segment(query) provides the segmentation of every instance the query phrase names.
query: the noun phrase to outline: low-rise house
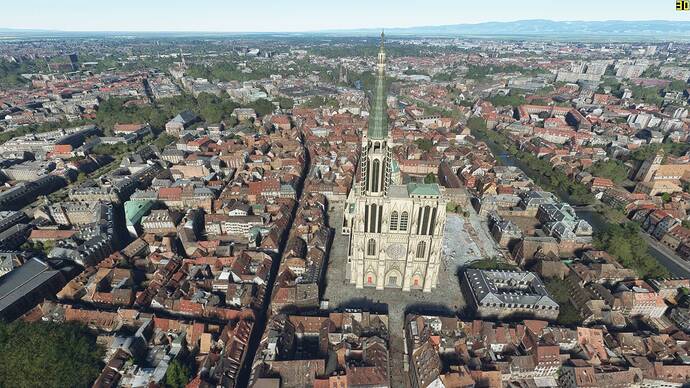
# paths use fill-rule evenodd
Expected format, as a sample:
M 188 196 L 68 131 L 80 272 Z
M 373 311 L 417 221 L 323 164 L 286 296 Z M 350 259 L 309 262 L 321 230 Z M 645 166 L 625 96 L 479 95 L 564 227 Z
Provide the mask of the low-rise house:
M 166 123 L 165 128 L 166 132 L 172 135 L 179 135 L 181 131 L 187 128 L 199 120 L 198 116 L 197 116 L 192 112 L 187 110 L 182 112 Z

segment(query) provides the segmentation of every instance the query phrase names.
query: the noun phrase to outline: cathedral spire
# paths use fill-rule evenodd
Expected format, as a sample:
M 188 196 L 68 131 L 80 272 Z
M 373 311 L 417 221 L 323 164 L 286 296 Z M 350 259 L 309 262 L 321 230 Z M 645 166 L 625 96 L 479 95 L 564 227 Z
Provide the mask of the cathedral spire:
M 385 36 L 382 30 L 380 48 L 378 55 L 376 79 L 374 90 L 372 91 L 371 108 L 368 131 L 367 134 L 370 139 L 386 139 L 388 132 L 388 125 L 386 107 L 386 87 L 385 76 L 386 56 L 384 42 Z
M 383 31 L 382 29 L 381 36 L 380 47 L 378 55 L 377 67 L 378 73 L 383 74 L 385 71 L 385 64 L 386 58 L 384 42 L 385 36 Z

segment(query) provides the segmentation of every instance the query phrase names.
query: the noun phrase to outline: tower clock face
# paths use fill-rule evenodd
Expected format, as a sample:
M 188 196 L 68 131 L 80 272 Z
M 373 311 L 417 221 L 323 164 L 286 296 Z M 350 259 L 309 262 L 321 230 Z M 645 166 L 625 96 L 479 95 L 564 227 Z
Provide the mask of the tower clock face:
M 393 244 L 387 247 L 386 252 L 387 256 L 393 259 L 399 259 L 397 260 L 404 259 L 405 257 L 405 246 L 402 244 L 397 243 L 399 244 Z

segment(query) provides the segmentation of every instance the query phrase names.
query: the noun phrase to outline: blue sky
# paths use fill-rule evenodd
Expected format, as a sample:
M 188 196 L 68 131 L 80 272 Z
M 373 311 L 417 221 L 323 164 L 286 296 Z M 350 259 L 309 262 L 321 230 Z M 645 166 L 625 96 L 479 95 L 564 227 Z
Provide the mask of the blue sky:
M 0 28 L 19 28 L 52 29 L 75 31 L 204 31 L 227 32 L 284 31 L 311 31 L 327 29 L 366 28 L 384 28 L 531 19 L 572 20 L 690 20 L 690 12 L 675 12 L 675 0 L 437 0 L 412 1 L 406 0 L 194 0 L 37 0 L 25 1 L 9 0 L 3 2 Z

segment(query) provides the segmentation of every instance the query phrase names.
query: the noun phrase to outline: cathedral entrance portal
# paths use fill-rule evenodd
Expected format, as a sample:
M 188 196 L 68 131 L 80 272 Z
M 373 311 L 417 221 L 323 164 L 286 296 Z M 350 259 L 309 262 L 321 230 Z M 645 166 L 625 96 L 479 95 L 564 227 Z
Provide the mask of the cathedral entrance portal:
M 402 286 L 402 274 L 398 271 L 394 269 L 390 270 L 386 276 L 386 282 L 385 287 L 392 288 L 401 288 Z

